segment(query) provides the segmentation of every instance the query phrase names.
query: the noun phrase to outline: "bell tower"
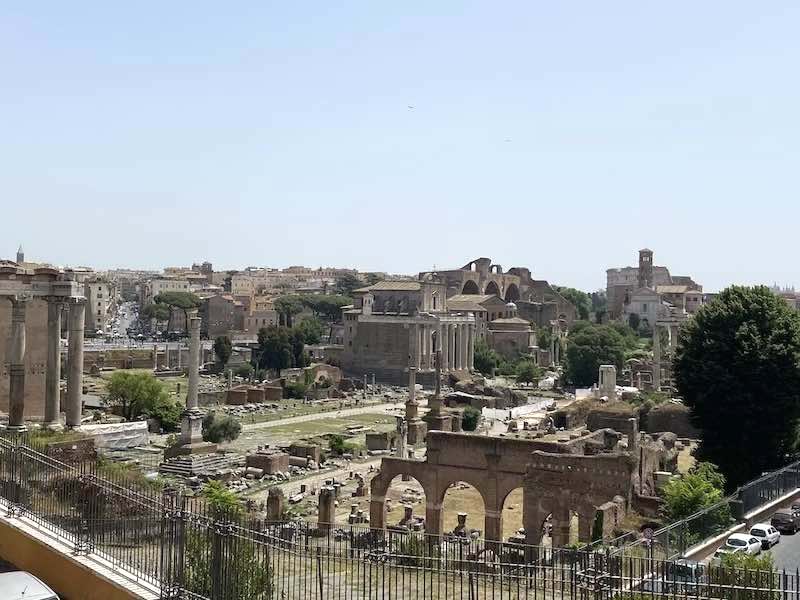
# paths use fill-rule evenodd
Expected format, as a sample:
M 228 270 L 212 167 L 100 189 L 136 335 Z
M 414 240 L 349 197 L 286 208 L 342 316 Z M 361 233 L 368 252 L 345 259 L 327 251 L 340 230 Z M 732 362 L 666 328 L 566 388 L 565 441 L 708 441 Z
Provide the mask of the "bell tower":
M 16 263 L 21 264 L 25 262 L 24 253 L 24 251 L 22 245 L 20 245 L 17 251 L 16 256 Z
M 638 288 L 653 288 L 653 251 L 646 248 L 639 251 L 638 284 Z

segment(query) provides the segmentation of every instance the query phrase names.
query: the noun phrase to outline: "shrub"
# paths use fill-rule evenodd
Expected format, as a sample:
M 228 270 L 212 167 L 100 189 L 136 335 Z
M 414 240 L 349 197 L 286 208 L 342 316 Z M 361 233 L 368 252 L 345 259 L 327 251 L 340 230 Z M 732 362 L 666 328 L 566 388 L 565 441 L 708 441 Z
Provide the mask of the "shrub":
M 303 382 L 297 381 L 295 382 L 287 383 L 285 388 L 288 398 L 297 399 L 304 399 L 307 389 L 307 385 Z
M 329 448 L 332 455 L 339 456 L 347 453 L 351 453 L 358 448 L 355 444 L 347 443 L 342 435 L 336 434 L 330 437 Z
M 467 406 L 463 412 L 462 421 L 462 429 L 465 431 L 476 431 L 481 415 L 481 411 L 471 406 Z
M 229 415 L 218 415 L 215 411 L 211 411 L 204 417 L 202 425 L 202 434 L 205 441 L 213 443 L 229 442 L 238 438 L 241 432 L 241 423 L 236 419 Z

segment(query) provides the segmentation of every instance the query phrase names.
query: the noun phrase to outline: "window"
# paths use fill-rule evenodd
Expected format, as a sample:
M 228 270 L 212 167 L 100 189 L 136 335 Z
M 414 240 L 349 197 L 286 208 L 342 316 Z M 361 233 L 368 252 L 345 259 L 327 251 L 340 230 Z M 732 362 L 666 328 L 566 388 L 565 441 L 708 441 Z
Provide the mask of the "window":
M 648 307 L 647 303 L 642 303 L 642 312 L 646 312 L 648 311 Z

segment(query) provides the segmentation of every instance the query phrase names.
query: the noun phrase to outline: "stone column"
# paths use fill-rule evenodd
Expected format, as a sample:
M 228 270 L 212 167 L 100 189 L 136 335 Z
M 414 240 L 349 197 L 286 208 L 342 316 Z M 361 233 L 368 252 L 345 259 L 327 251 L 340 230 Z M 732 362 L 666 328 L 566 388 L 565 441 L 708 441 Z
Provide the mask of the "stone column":
M 46 378 L 45 403 L 44 426 L 49 427 L 59 425 L 61 360 L 60 353 L 61 325 L 61 314 L 62 308 L 61 303 L 53 299 L 48 299 L 48 336 Z
M 201 319 L 196 316 L 191 316 L 189 320 L 190 339 L 188 367 L 188 389 L 186 405 L 187 410 L 196 410 L 198 406 L 199 370 L 200 336 L 200 325 Z M 179 346 L 179 358 L 180 356 L 180 344 Z
M 469 352 L 469 336 L 468 331 L 469 327 L 468 324 L 462 324 L 461 328 L 462 338 L 461 344 L 462 348 L 462 370 L 469 370 L 469 358 L 468 360 Z
M 570 544 L 570 527 L 572 514 L 568 507 L 559 507 L 559 509 L 552 514 L 552 548 L 562 548 Z
M 579 513 L 578 517 L 579 521 L 578 534 L 578 540 L 582 543 L 591 543 L 592 528 L 594 520 L 594 514 L 588 513 Z
M 320 489 L 318 500 L 318 523 L 320 531 L 327 532 L 332 528 L 335 522 L 335 501 L 336 497 L 334 488 L 330 486 L 325 486 Z
M 455 324 L 449 324 L 449 334 L 448 341 L 450 348 L 450 366 L 451 370 L 456 370 L 458 367 L 458 359 L 456 345 L 456 328 Z
M 654 324 L 653 335 L 653 387 L 655 391 L 659 390 L 661 383 L 661 349 L 660 334 L 658 326 Z
M 67 391 L 66 422 L 67 427 L 76 428 L 81 425 L 82 405 L 82 386 L 84 339 L 84 329 L 86 306 L 86 298 L 70 298 L 68 324 L 68 368 Z
M 266 520 L 269 522 L 277 522 L 283 520 L 285 500 L 283 490 L 276 486 L 269 488 L 266 509 Z
M 468 365 L 469 371 L 474 371 L 474 350 L 476 330 L 476 326 L 471 324 L 468 328 Z
M 22 432 L 26 430 L 24 422 L 25 381 L 26 321 L 26 313 L 29 297 L 20 295 L 12 298 L 11 340 L 9 359 L 9 411 L 8 430 Z
M 176 343 L 177 349 L 177 369 L 181 371 L 181 369 L 182 355 L 181 357 L 182 351 L 181 343 L 179 340 L 177 344 Z M 195 362 L 196 364 L 199 360 L 199 357 Z M 190 326 L 190 336 L 191 334 L 191 324 Z M 190 355 L 191 353 L 191 348 L 190 350 Z M 198 356 L 199 354 L 199 349 L 198 351 Z M 191 358 L 190 360 L 190 365 L 191 363 Z
M 153 370 L 156 371 L 158 370 L 158 362 L 157 358 L 158 350 L 157 344 L 153 344 Z
M 448 328 L 447 324 L 441 324 L 438 339 L 438 344 L 441 355 L 441 363 L 440 365 L 443 371 L 447 371 L 449 367 L 448 336 Z

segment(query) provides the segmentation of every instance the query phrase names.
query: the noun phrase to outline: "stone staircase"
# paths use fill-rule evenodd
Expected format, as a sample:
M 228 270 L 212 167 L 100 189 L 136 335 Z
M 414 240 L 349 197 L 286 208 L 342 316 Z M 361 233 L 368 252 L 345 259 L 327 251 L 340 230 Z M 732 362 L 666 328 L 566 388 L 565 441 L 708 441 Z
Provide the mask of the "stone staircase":
M 221 470 L 234 468 L 242 465 L 243 461 L 242 457 L 233 454 L 215 453 L 207 454 L 185 455 L 172 458 L 159 464 L 159 474 L 164 475 L 173 475 L 185 477 L 191 477 L 203 474 L 209 474 Z

